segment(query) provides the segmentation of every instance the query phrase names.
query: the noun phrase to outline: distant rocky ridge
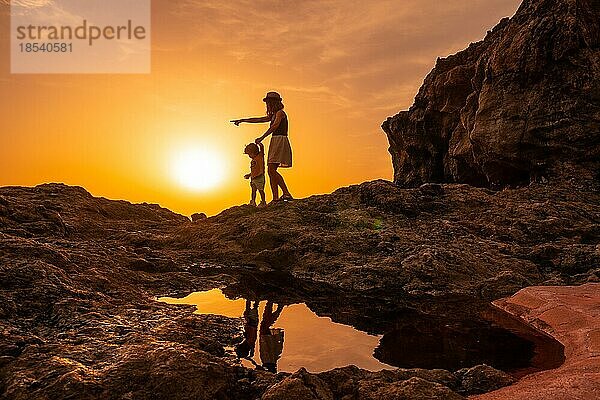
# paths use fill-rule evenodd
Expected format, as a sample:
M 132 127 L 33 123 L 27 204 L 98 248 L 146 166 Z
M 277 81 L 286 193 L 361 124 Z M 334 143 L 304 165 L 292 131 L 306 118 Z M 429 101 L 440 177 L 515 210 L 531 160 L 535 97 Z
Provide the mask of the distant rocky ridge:
M 240 264 L 260 269 L 287 271 L 297 278 L 326 283 L 353 291 L 434 296 L 465 295 L 492 300 L 512 293 L 525 286 L 543 283 L 583 283 L 597 278 L 600 271 L 600 249 L 597 245 L 600 234 L 600 195 L 592 177 L 576 182 L 566 182 L 560 185 L 534 184 L 528 187 L 497 192 L 460 184 L 426 185 L 416 189 L 402 189 L 390 182 L 376 181 L 340 189 L 329 195 L 316 196 L 259 210 L 248 206 L 235 207 L 209 219 L 181 226 L 169 240 L 172 249 L 197 249 L 204 259 L 231 265 Z
M 434 68 L 426 78 L 410 110 L 401 112 L 383 123 L 383 128 L 389 139 L 396 184 L 412 187 L 428 182 L 456 182 L 496 188 L 508 185 L 526 184 L 533 180 L 558 179 L 571 171 L 577 177 L 579 168 L 598 174 L 600 163 L 600 3 L 596 0 L 525 0 L 512 18 L 503 20 L 481 41 L 454 55 L 438 60 Z

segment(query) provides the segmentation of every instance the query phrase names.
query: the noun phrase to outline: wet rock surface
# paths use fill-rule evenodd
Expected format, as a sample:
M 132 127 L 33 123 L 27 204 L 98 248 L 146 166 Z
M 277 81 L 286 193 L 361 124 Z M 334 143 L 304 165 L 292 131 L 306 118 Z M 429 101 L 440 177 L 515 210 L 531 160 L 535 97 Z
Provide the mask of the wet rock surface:
M 404 186 L 413 187 L 430 182 L 458 182 L 490 187 L 495 187 L 558 179 L 565 176 L 565 164 L 576 165 L 594 173 L 598 171 L 600 156 L 600 46 L 600 7 L 596 0 L 525 0 L 512 18 L 503 20 L 481 41 L 454 55 L 437 60 L 435 67 L 426 78 L 410 110 L 402 112 L 384 122 L 383 128 L 388 137 L 395 171 L 395 182 Z
M 525 321 L 560 340 L 565 346 L 565 362 L 557 369 L 539 372 L 526 376 L 514 385 L 475 397 L 481 400 L 522 399 L 532 400 L 553 399 L 597 399 L 600 394 L 600 310 L 600 284 L 591 283 L 574 287 L 530 287 L 523 289 L 514 295 L 494 302 L 496 306 Z

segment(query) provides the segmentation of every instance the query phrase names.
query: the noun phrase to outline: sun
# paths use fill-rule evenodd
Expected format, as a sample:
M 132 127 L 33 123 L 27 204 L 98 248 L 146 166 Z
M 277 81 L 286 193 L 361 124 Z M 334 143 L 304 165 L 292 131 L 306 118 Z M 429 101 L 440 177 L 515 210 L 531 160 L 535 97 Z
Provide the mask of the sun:
M 224 180 L 224 164 L 223 159 L 218 152 L 213 149 L 198 146 L 200 147 L 189 148 L 176 152 L 172 161 L 172 173 L 175 180 L 183 187 L 189 190 L 196 191 L 204 191 L 218 186 Z

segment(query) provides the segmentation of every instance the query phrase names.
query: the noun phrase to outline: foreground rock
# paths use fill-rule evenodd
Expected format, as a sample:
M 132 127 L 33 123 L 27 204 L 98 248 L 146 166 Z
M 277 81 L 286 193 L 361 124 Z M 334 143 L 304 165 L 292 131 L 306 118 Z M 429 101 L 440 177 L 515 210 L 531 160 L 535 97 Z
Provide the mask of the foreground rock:
M 186 218 L 152 205 L 136 205 L 93 197 L 81 188 L 52 184 L 29 188 L 0 188 L 0 397 L 8 399 L 59 398 L 88 399 L 124 398 L 141 399 L 256 399 L 262 396 L 274 396 L 284 388 L 298 386 L 286 375 L 243 369 L 226 349 L 239 339 L 240 320 L 216 316 L 192 314 L 193 307 L 168 305 L 154 301 L 154 296 L 195 291 L 242 283 L 253 270 L 200 262 L 209 254 L 208 249 L 179 242 L 182 233 L 211 235 L 223 216 L 193 223 Z M 352 393 L 360 398 L 390 397 L 400 393 L 411 398 L 466 394 L 471 390 L 449 371 L 404 370 L 376 373 L 351 368 L 317 375 L 331 393 Z M 356 315 L 363 320 L 363 329 L 379 329 L 351 307 L 366 308 L 358 299 L 363 298 L 372 305 L 375 297 L 363 296 L 360 287 L 345 295 L 353 297 L 353 302 L 339 304 L 342 287 L 308 280 L 291 282 L 286 292 L 295 300 L 307 291 L 314 307 L 334 316 Z M 301 201 L 278 210 L 281 218 L 295 218 L 300 206 L 307 212 L 318 202 L 328 208 L 331 201 L 340 203 L 348 197 L 337 194 Z M 226 212 L 238 222 L 247 224 L 254 219 L 261 220 L 276 209 L 257 211 L 243 207 Z M 355 234 L 378 234 L 372 227 L 359 225 Z M 403 303 L 402 293 L 387 293 L 388 297 Z M 364 187 L 388 187 L 388 183 L 378 182 Z M 366 189 L 356 187 L 344 190 L 349 193 Z M 348 204 L 346 210 L 357 210 L 357 205 Z
M 480 366 L 452 374 L 444 370 L 406 370 L 400 369 L 393 371 L 370 372 L 353 367 L 341 368 L 318 374 L 312 374 L 302 369 L 270 387 L 263 395 L 261 400 L 322 400 L 345 399 L 383 400 L 391 399 L 436 400 L 459 400 L 464 398 L 460 393 L 466 395 L 475 394 L 485 386 L 490 390 L 508 385 L 515 381 L 507 374 L 487 366 Z M 478 382 L 482 385 L 479 389 L 473 388 L 472 384 L 464 376 L 482 375 L 481 370 L 486 370 L 486 383 Z
M 451 308 L 459 312 L 478 298 L 510 292 L 535 282 L 579 282 L 597 279 L 599 196 L 585 186 L 554 187 L 543 185 L 497 193 L 458 185 L 445 185 L 441 196 L 400 189 L 387 182 L 379 181 L 340 190 L 331 195 L 310 198 L 259 210 L 246 207 L 231 209 L 218 216 L 196 223 L 154 205 L 134 205 L 95 198 L 82 189 L 60 185 L 0 189 L 0 394 L 9 399 L 57 397 L 86 398 L 260 398 L 265 391 L 270 397 L 288 383 L 273 387 L 286 376 L 255 372 L 239 367 L 225 348 L 239 339 L 239 320 L 215 316 L 191 315 L 192 308 L 154 302 L 154 296 L 195 291 L 242 282 L 251 270 L 276 268 L 288 270 L 297 279 L 282 291 L 299 296 L 308 289 L 311 307 L 335 318 L 356 315 L 366 329 L 379 329 L 357 311 L 368 308 L 359 299 L 419 308 L 426 313 L 440 309 L 451 318 L 444 296 L 456 291 L 467 297 Z M 462 383 L 445 382 L 410 370 L 390 376 L 357 371 L 343 387 L 351 385 L 361 397 L 384 397 L 384 391 L 442 396 L 449 390 L 459 395 L 485 390 L 464 378 L 473 374 L 452 375 Z M 247 264 L 244 269 L 200 262 L 211 259 L 232 265 Z M 333 394 L 338 390 L 327 375 L 318 374 Z M 502 378 L 485 387 L 491 389 L 508 382 Z M 352 297 L 352 302 L 330 301 L 343 295 Z
M 526 400 L 549 399 L 600 399 L 600 284 L 588 284 L 577 287 L 532 287 L 521 290 L 512 297 L 494 302 L 496 306 L 520 318 L 561 341 L 565 347 L 566 362 L 557 369 L 529 375 L 513 386 L 477 397 L 478 400 L 522 399 Z
M 215 316 L 191 316 L 192 308 L 173 307 L 153 301 L 152 294 L 210 284 L 210 279 L 200 280 L 182 269 L 174 270 L 173 265 L 183 264 L 185 257 L 161 248 L 160 243 L 166 231 L 189 220 L 167 210 L 152 205 L 138 205 L 95 198 L 82 189 L 60 185 L 44 185 L 37 188 L 0 188 L 0 397 L 5 399 L 78 398 L 85 399 L 136 398 L 186 398 L 213 399 L 231 391 L 231 382 L 237 379 L 236 369 L 222 361 L 225 345 L 231 344 L 238 333 L 236 320 Z
M 490 187 L 527 183 L 532 180 L 560 179 L 567 172 L 575 177 L 579 172 L 571 170 L 565 164 L 576 165 L 593 174 L 597 173 L 600 160 L 600 43 L 600 4 L 594 0 L 525 0 L 513 18 L 502 20 L 483 40 L 452 56 L 438 60 L 435 67 L 427 77 L 411 108 L 387 120 L 382 126 L 388 137 L 394 166 L 396 183 L 413 187 L 428 182 L 459 182 Z

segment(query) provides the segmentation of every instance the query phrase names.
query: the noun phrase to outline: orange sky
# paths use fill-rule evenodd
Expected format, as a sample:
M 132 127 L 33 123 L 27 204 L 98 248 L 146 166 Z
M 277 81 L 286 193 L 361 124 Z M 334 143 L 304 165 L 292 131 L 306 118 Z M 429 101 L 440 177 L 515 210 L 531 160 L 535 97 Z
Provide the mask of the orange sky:
M 410 106 L 421 82 L 438 57 L 458 51 L 480 38 L 503 17 L 515 13 L 519 0 L 454 0 L 442 3 L 436 0 L 374 1 L 330 0 L 279 1 L 267 0 L 154 0 L 152 20 L 152 73 L 148 75 L 11 75 L 9 63 L 9 25 L 7 0 L 1 0 L 0 63 L 0 186 L 61 182 L 83 186 L 95 195 L 138 202 L 154 202 L 186 215 L 199 211 L 211 214 L 248 200 L 249 186 L 242 177 L 248 170 L 249 159 L 242 154 L 244 145 L 263 133 L 267 125 L 243 125 L 237 128 L 227 122 L 233 118 L 264 115 L 264 92 L 275 89 L 282 94 L 290 120 L 290 137 L 294 153 L 294 168 L 283 172 L 293 194 L 298 197 L 328 192 L 338 187 L 379 178 L 392 179 L 392 170 L 385 137 L 379 127 L 384 118 Z M 173 174 L 173 162 L 184 148 L 206 147 L 224 162 L 223 182 L 210 189 L 195 192 L 182 187 Z

